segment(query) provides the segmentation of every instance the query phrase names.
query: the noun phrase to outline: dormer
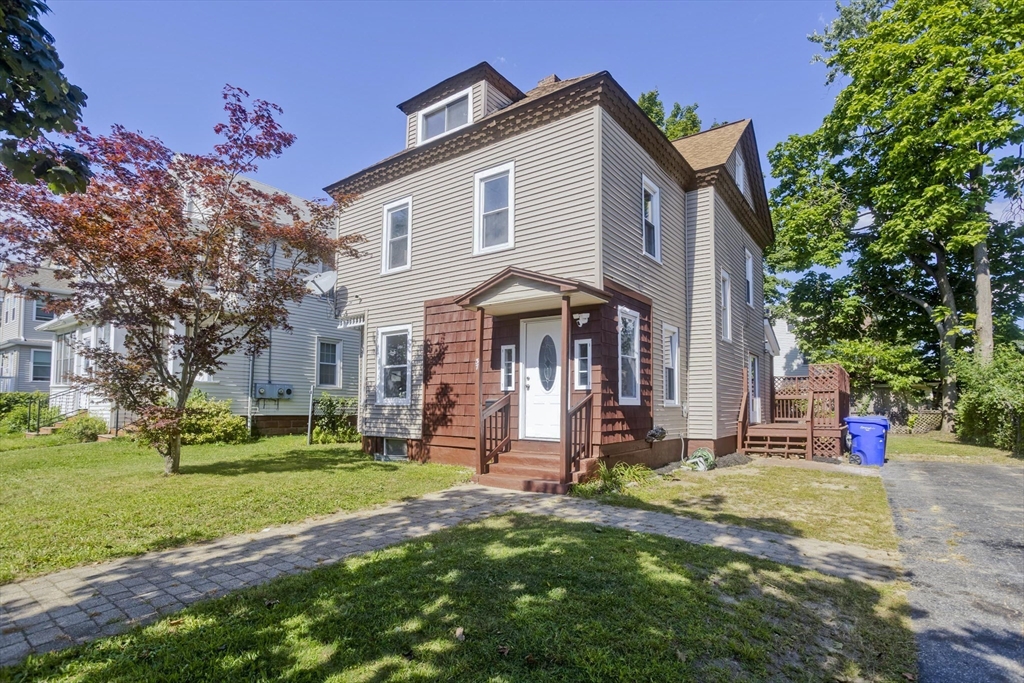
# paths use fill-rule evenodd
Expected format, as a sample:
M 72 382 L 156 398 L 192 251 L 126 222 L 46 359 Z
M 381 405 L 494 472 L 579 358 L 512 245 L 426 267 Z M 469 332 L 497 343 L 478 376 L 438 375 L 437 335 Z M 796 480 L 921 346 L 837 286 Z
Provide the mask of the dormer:
M 398 105 L 399 109 L 407 115 L 407 148 L 424 144 L 443 137 L 472 124 L 493 112 L 526 96 L 485 61 L 473 67 L 455 75 Z

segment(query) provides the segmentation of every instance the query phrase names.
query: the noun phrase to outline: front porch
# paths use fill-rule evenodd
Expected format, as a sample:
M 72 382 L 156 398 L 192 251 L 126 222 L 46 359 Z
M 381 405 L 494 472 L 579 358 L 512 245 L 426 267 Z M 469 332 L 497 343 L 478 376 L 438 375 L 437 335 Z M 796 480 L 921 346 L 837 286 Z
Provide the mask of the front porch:
M 459 298 L 427 302 L 425 314 L 423 459 L 470 464 L 476 470 L 475 481 L 488 485 L 528 491 L 563 492 L 595 468 L 600 456 L 636 450 L 648 455 L 656 448 L 643 440 L 654 423 L 651 411 L 650 304 L 615 289 L 612 282 L 601 290 L 584 283 L 508 268 Z M 635 334 L 637 352 L 635 405 L 618 405 L 618 313 L 624 306 L 638 314 L 626 324 Z M 657 444 L 659 454 L 669 446 Z

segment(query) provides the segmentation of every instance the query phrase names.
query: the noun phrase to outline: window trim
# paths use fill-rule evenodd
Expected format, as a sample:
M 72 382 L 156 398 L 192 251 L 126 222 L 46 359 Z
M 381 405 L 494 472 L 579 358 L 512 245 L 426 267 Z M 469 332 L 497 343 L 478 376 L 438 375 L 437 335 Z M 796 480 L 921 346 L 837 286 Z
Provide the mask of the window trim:
M 407 461 L 409 456 L 408 451 L 408 440 L 404 438 L 390 437 L 383 437 L 381 445 L 381 456 L 384 461 L 389 461 L 393 458 L 403 458 Z M 388 453 L 388 442 L 400 442 L 403 446 L 404 453 L 401 455 L 392 455 Z
M 743 196 L 747 199 L 747 189 L 746 164 L 741 149 L 736 149 L 733 167 L 733 177 L 738 189 Z
M 745 294 L 746 302 L 750 307 L 754 308 L 754 284 L 753 275 L 754 271 L 753 262 L 753 256 L 749 250 L 745 248 L 745 265 L 746 287 Z
M 381 327 L 377 329 L 376 368 L 377 372 L 376 383 L 376 405 L 382 405 L 411 406 L 412 382 L 412 325 L 397 325 L 395 326 Z M 385 398 L 384 393 L 383 371 L 384 367 L 384 337 L 398 334 L 403 332 L 407 337 L 407 354 L 406 365 L 407 369 L 406 384 L 406 398 Z
M 500 350 L 500 390 L 509 392 L 515 391 L 516 383 L 516 345 L 501 345 Z M 507 362 L 506 357 L 506 352 L 511 352 L 511 366 L 510 381 L 506 383 L 505 363 Z
M 53 351 L 44 349 L 30 349 L 30 366 L 31 382 L 50 382 L 52 377 L 53 367 Z M 36 364 L 35 358 L 37 353 L 42 352 L 50 353 L 51 357 L 50 362 L 50 371 L 45 379 L 37 379 L 34 372 Z
M 55 319 L 56 317 L 55 313 L 50 312 L 50 318 L 39 318 L 38 315 L 41 305 L 45 303 L 39 299 L 33 299 L 33 322 L 47 322 Z
M 474 244 L 473 255 L 480 255 L 515 249 L 515 160 L 475 173 L 474 178 Z M 505 173 L 508 173 L 508 241 L 504 244 L 483 248 L 483 197 L 482 188 L 485 181 Z
M 440 139 L 457 131 L 472 125 L 474 120 L 473 86 L 470 87 L 446 98 L 417 113 L 417 146 Z M 455 128 L 445 130 L 444 132 L 429 138 L 425 138 L 425 117 L 445 107 L 464 96 L 468 98 L 467 103 L 467 122 Z
M 668 399 L 667 386 L 668 373 L 664 371 L 668 369 L 667 365 L 663 367 L 663 381 L 665 384 L 663 387 L 663 406 L 668 407 L 676 407 L 681 405 L 680 397 L 679 364 L 679 349 L 680 345 L 679 328 L 663 322 L 663 354 L 664 350 L 665 337 L 668 336 L 668 352 L 671 357 L 674 385 L 674 399 Z
M 413 198 L 411 195 L 383 205 L 382 214 L 382 241 L 381 276 L 405 271 L 411 269 L 412 251 L 413 205 Z M 406 239 L 407 245 L 407 263 L 403 266 L 388 269 L 391 241 L 390 234 L 389 215 L 393 210 L 406 205 L 408 212 L 408 222 Z
M 590 338 L 574 340 L 573 355 L 573 366 L 574 390 L 592 390 L 592 341 Z M 580 381 L 580 350 L 584 345 L 587 349 L 586 358 L 586 370 L 587 380 L 585 384 Z
M 640 340 L 640 328 L 641 318 L 638 312 L 621 305 L 618 309 L 619 321 L 617 335 L 618 397 L 619 405 L 641 406 L 641 393 L 642 389 L 641 374 L 641 355 L 639 346 Z M 622 335 L 623 329 L 622 316 L 632 317 L 636 320 L 634 345 L 636 362 L 636 397 L 623 397 L 622 390 Z
M 337 389 L 343 387 L 343 358 L 344 344 L 342 340 L 334 338 L 317 336 L 315 345 L 316 385 L 318 387 Z M 321 360 L 321 350 L 320 345 L 323 343 L 334 344 L 336 356 L 335 364 L 336 374 L 336 384 L 321 384 L 320 367 L 323 364 Z
M 731 278 L 726 270 L 722 269 L 720 275 L 719 297 L 720 297 L 719 307 L 721 322 L 721 336 L 723 341 L 732 342 L 732 336 Z
M 649 178 L 642 173 L 641 202 L 641 250 L 644 255 L 658 263 L 662 263 L 662 234 L 660 220 L 661 213 L 660 206 L 660 188 Z M 654 226 L 655 254 L 648 253 L 646 249 L 646 242 L 644 238 L 646 229 L 646 217 L 644 213 L 644 191 L 650 191 L 652 195 L 652 207 L 654 214 L 652 222 Z

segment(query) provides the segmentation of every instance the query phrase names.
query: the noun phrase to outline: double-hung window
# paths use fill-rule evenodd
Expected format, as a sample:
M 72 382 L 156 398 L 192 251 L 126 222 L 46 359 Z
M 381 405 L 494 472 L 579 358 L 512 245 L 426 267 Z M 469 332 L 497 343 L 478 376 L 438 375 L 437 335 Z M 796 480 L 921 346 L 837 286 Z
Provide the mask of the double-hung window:
M 577 390 L 591 390 L 592 359 L 592 345 L 590 339 L 577 339 L 574 344 L 575 377 L 574 382 L 574 388 Z
M 502 391 L 511 391 L 515 389 L 516 349 L 514 345 L 501 346 L 500 352 L 501 354 L 501 378 L 500 387 Z
M 746 303 L 752 307 L 754 306 L 754 264 L 753 257 L 749 250 L 745 250 L 745 265 L 746 287 L 745 291 Z
M 317 385 L 328 387 L 338 387 L 342 385 L 342 344 L 336 341 L 318 340 Z
M 420 113 L 419 118 L 419 144 L 468 125 L 472 123 L 471 96 L 471 88 L 454 95 Z
M 673 326 L 665 325 L 663 329 L 664 357 L 664 406 L 679 406 L 678 378 L 679 370 L 679 329 Z
M 722 270 L 720 280 L 720 306 L 721 328 L 722 339 L 728 341 L 732 341 L 731 330 L 731 285 L 730 278 L 727 272 Z
M 475 174 L 475 184 L 474 253 L 478 254 L 506 249 L 514 247 L 514 200 L 515 194 L 514 161 L 500 166 Z
M 49 321 L 54 319 L 54 313 L 46 308 L 46 302 L 39 300 L 34 300 L 34 321 Z
M 47 350 L 31 350 L 32 381 L 49 382 L 51 374 L 51 351 Z
M 661 257 L 660 206 L 660 190 L 644 175 L 642 181 L 642 209 L 643 251 L 647 256 L 660 261 Z
M 618 328 L 619 400 L 620 405 L 640 405 L 640 384 L 639 329 L 640 318 L 638 313 L 624 307 L 618 307 L 619 324 Z
M 735 154 L 734 171 L 734 179 L 739 190 L 745 197 L 747 192 L 745 163 L 741 151 L 737 150 Z
M 412 199 L 408 197 L 385 205 L 384 210 L 383 240 L 382 251 L 382 274 L 390 273 L 408 269 L 411 264 Z
M 377 388 L 378 403 L 388 405 L 409 405 L 411 396 L 411 326 L 398 326 L 379 329 L 377 349 L 378 384 Z

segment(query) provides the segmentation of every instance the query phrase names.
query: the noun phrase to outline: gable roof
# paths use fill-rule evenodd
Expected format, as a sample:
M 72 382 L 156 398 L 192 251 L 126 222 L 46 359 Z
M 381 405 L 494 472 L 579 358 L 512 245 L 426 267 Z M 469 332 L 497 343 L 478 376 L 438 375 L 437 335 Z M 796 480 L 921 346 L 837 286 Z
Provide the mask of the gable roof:
M 748 118 L 744 120 L 716 127 L 705 131 L 680 138 L 672 141 L 673 146 L 683 155 L 694 169 L 698 171 L 725 164 L 738 144 L 743 134 L 752 123 Z
M 418 111 L 449 96 L 464 90 L 474 83 L 484 80 L 496 88 L 514 102 L 525 97 L 523 92 L 493 68 L 488 62 L 484 61 L 437 84 L 397 105 L 402 112 L 408 115 Z

